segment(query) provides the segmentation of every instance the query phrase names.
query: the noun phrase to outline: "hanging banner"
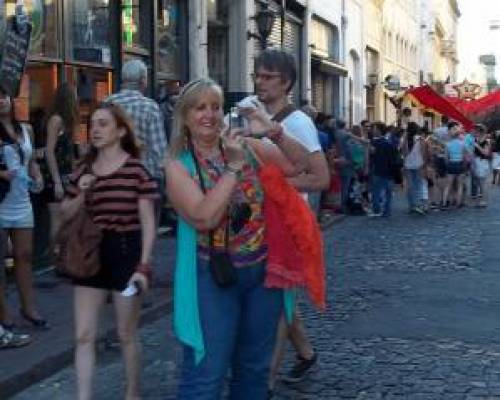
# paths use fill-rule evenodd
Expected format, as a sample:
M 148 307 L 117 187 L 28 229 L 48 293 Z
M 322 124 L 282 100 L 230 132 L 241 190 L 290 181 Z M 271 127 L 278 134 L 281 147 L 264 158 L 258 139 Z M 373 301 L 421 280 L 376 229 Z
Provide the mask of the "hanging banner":
M 20 5 L 16 10 L 16 15 L 8 18 L 4 35 L 2 49 L 0 56 L 0 87 L 10 96 L 14 98 L 18 96 L 22 77 L 25 69 L 29 47 L 32 27 L 23 11 Z

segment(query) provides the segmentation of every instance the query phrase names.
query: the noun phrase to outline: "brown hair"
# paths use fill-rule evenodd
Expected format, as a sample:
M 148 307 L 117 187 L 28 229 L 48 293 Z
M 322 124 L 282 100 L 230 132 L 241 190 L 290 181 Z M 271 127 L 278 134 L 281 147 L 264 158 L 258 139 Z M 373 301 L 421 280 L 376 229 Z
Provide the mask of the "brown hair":
M 73 87 L 69 83 L 65 82 L 57 88 L 52 104 L 47 114 L 47 117 L 45 122 L 45 126 L 50 118 L 55 115 L 61 116 L 64 126 L 64 131 L 69 134 L 72 140 L 76 124 L 79 122 L 79 111 L 78 109 L 76 93 Z
M 135 158 L 139 158 L 141 154 L 141 147 L 136 138 L 134 131 L 133 123 L 124 110 L 118 105 L 108 102 L 103 102 L 94 109 L 89 118 L 98 110 L 106 110 L 111 113 L 116 123 L 117 128 L 124 128 L 126 132 L 124 136 L 120 140 L 121 148 L 131 156 Z M 88 153 L 82 161 L 82 164 L 90 165 L 97 159 L 97 149 L 91 145 Z M 90 119 L 88 125 L 90 128 Z

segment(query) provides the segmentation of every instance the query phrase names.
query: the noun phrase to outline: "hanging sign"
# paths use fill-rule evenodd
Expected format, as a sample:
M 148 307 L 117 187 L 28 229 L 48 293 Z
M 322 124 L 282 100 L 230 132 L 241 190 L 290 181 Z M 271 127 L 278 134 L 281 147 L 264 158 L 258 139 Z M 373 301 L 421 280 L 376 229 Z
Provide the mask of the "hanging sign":
M 32 27 L 22 9 L 19 5 L 16 10 L 16 15 L 8 18 L 7 20 L 2 49 L 0 56 L 0 86 L 10 97 L 17 97 L 19 93 L 21 81 L 25 69 L 28 53 Z

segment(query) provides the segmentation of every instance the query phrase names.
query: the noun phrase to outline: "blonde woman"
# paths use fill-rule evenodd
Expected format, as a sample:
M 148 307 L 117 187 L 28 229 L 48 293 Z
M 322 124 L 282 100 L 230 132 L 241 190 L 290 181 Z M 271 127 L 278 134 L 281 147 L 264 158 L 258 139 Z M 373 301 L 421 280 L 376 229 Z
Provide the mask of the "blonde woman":
M 263 217 L 263 189 L 257 174 L 260 163 L 275 162 L 289 177 L 304 171 L 307 155 L 304 148 L 285 134 L 281 125 L 273 122 L 260 110 L 249 108 L 239 110 L 250 122 L 250 132 L 264 134 L 270 141 L 262 141 L 244 136 L 242 131 L 223 129 L 223 96 L 221 87 L 209 79 L 200 79 L 185 86 L 176 105 L 170 150 L 171 158 L 166 164 L 167 192 L 172 204 L 180 216 L 178 236 L 178 249 L 175 281 L 174 327 L 178 337 L 184 345 L 184 359 L 178 397 L 185 400 L 220 399 L 223 392 L 223 386 L 228 370 L 232 370 L 229 399 L 266 399 L 269 369 L 278 324 L 282 311 L 281 290 L 265 288 L 263 284 L 266 270 L 267 247 L 264 241 L 265 221 Z

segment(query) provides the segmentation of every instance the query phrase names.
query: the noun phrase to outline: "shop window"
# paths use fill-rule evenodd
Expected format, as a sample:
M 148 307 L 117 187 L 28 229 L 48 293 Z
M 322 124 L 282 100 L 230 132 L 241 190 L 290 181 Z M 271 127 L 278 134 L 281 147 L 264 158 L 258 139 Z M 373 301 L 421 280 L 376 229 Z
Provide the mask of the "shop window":
M 147 3 L 144 3 L 139 0 L 122 0 L 122 42 L 125 47 L 134 48 L 139 48 L 144 49 L 148 47 L 146 44 L 147 43 L 146 36 L 143 31 L 146 26 L 141 22 L 146 18 L 148 9 L 143 6 Z
M 178 0 L 159 0 L 158 15 L 158 66 L 159 73 L 163 74 L 168 79 L 180 80 L 180 75 L 181 49 L 181 7 Z
M 217 1 L 209 1 L 207 10 L 209 14 L 207 17 L 208 21 L 207 43 L 208 71 L 210 77 L 221 85 L 226 92 L 228 88 L 228 19 L 229 5 L 228 0 L 219 0 Z
M 111 57 L 110 40 L 111 36 L 109 18 L 109 0 L 78 0 L 78 1 L 66 1 L 67 9 L 67 30 L 68 34 L 67 43 L 67 51 L 74 61 L 79 61 L 106 64 L 111 64 Z
M 105 100 L 112 92 L 112 73 L 103 69 L 93 68 L 66 66 L 66 75 L 68 82 L 76 87 L 80 114 L 80 126 L 76 133 L 75 142 L 80 145 L 88 143 L 88 126 L 90 115 L 97 105 Z
M 58 24 L 58 2 L 51 0 L 24 0 L 25 10 L 29 17 L 32 24 L 32 31 L 29 54 L 32 56 L 37 56 L 53 58 L 59 57 L 59 50 L 58 46 L 60 42 L 60 38 Z M 5 8 L 5 15 L 10 16 L 15 14 L 16 0 L 5 0 L 4 4 Z

